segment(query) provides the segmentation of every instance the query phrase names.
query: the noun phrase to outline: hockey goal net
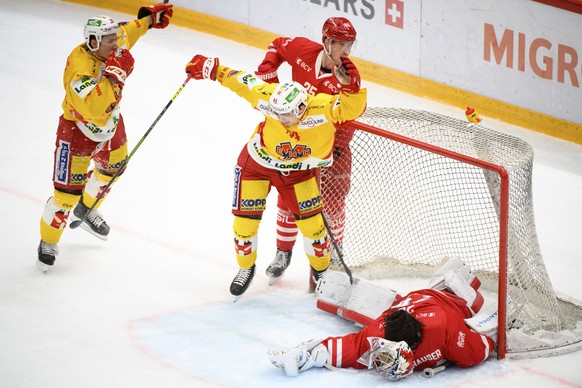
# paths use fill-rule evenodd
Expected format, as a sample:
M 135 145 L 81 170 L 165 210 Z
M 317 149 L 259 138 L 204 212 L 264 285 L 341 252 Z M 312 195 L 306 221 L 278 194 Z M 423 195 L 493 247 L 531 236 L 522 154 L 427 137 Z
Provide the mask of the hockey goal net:
M 368 108 L 364 115 L 349 127 L 351 157 L 335 158 L 333 170 L 324 168 L 322 179 L 326 218 L 342 249 L 345 262 L 355 275 L 368 279 L 426 278 L 425 287 L 433 271 L 451 258 L 460 258 L 481 278 L 486 299 L 496 304 L 498 311 L 498 357 L 525 358 L 558 354 L 582 348 L 582 307 L 579 301 L 555 293 L 546 270 L 537 239 L 532 202 L 532 177 L 533 151 L 527 143 L 517 138 L 457 119 L 425 111 L 387 108 Z M 344 214 L 341 207 L 346 192 Z M 345 218 L 344 230 L 338 227 Z

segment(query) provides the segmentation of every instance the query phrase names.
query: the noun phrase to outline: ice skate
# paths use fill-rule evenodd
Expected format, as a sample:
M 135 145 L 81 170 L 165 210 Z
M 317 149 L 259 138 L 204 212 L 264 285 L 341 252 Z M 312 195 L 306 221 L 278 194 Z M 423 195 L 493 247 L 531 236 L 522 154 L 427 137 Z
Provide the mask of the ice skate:
M 107 240 L 110 229 L 100 212 L 95 209 L 88 214 L 89 208 L 80 200 L 79 202 L 71 213 L 71 221 L 78 221 L 83 220 L 80 226 L 85 230 L 97 237 L 103 240 Z
M 309 285 L 309 293 L 314 293 L 317 286 L 319 280 L 323 275 L 323 274 L 327 269 L 327 268 L 321 271 L 319 271 L 315 270 L 312 266 L 311 268 L 310 266 L 311 270 Z
M 42 272 L 47 273 L 49 268 L 54 265 L 54 263 L 58 254 L 58 248 L 57 244 L 50 244 L 42 240 L 41 239 L 38 249 L 38 256 L 37 265 Z
M 234 297 L 234 301 L 236 302 L 248 288 L 252 282 L 255 274 L 255 266 L 253 263 L 253 266 L 249 268 L 245 269 L 240 269 L 235 277 L 232 282 L 230 288 L 230 292 Z
M 289 266 L 292 254 L 292 250 L 284 251 L 277 248 L 276 256 L 270 265 L 266 268 L 266 273 L 269 278 L 269 285 L 275 284 L 283 275 L 287 267 Z

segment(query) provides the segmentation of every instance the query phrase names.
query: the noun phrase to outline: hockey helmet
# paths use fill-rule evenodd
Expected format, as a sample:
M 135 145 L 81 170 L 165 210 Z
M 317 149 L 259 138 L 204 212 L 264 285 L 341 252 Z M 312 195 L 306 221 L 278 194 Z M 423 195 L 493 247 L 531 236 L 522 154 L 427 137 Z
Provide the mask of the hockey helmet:
M 379 341 L 379 346 L 373 350 L 370 356 L 372 367 L 378 371 L 383 378 L 394 381 L 403 379 L 412 374 L 414 357 L 412 351 L 406 342 L 402 341 L 396 343 L 388 340 L 377 338 Z
M 283 82 L 276 87 L 270 98 L 270 105 L 274 113 L 278 115 L 282 115 L 290 113 L 294 113 L 299 118 L 299 112 L 302 105 L 307 105 L 307 91 L 302 85 L 297 82 Z
M 119 23 L 115 22 L 111 17 L 101 15 L 90 18 L 84 28 L 84 36 L 88 49 L 92 51 L 95 51 L 99 49 L 103 36 L 117 34 L 119 27 Z M 91 47 L 90 42 L 92 36 L 97 42 L 97 47 L 95 48 Z
M 353 25 L 347 18 L 343 17 L 329 17 L 324 23 L 322 29 L 323 39 L 328 38 L 335 40 L 352 42 L 356 40 L 356 31 Z

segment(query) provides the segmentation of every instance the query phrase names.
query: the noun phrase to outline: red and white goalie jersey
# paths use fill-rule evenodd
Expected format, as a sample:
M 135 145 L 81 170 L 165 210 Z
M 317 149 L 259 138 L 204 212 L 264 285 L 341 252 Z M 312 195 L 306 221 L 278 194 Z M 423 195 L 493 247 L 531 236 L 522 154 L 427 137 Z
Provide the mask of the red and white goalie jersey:
M 367 337 L 384 337 L 385 316 L 396 310 L 404 309 L 424 325 L 421 341 L 413 351 L 414 355 L 413 365 L 415 370 L 434 367 L 443 363 L 447 360 L 460 367 L 468 367 L 480 364 L 489 357 L 494 347 L 493 339 L 472 330 L 465 324 L 464 319 L 472 317 L 471 313 L 466 306 L 466 301 L 448 292 L 429 289 L 415 290 L 404 296 L 397 295 L 391 307 L 370 324 L 357 333 L 336 337 L 329 337 L 321 342 L 327 348 L 331 358 L 331 363 L 334 367 L 365 369 L 367 365 L 360 364 L 357 360 L 371 348 Z

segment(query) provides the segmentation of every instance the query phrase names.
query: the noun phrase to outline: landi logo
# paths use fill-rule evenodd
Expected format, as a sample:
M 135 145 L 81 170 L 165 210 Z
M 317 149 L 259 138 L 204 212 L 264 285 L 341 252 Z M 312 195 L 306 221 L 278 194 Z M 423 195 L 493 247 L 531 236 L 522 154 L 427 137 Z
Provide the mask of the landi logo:
M 493 25 L 484 23 L 484 51 L 483 56 L 484 60 L 490 62 L 494 60 L 499 66 L 505 61 L 505 66 L 512 69 L 516 67 L 518 71 L 525 72 L 527 64 L 536 76 L 544 79 L 555 80 L 560 83 L 568 83 L 575 87 L 580 88 L 579 76 L 582 76 L 582 52 L 578 52 L 574 47 L 550 41 L 544 38 L 536 37 L 532 39 L 521 32 L 515 32 L 510 29 L 504 29 L 501 34 L 497 34 Z
M 401 0 L 386 0 L 385 15 L 385 24 L 402 29 L 403 29 L 404 13 L 404 2 Z

